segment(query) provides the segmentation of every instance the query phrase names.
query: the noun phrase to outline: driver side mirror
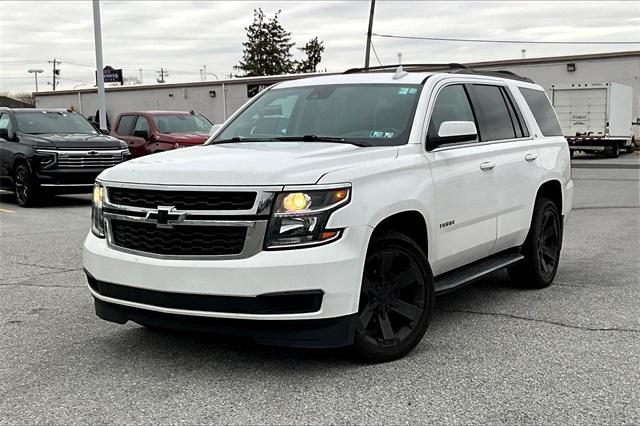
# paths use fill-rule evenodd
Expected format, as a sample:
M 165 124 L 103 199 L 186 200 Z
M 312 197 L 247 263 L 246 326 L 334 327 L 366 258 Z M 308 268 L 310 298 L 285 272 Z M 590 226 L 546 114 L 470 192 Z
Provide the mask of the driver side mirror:
M 146 140 L 149 140 L 149 135 L 148 131 L 144 130 L 135 130 L 133 134 L 134 137 L 137 137 L 142 138 Z
M 438 138 L 434 141 L 436 145 L 455 143 L 468 142 L 476 141 L 478 137 L 477 129 L 473 121 L 446 121 L 441 123 L 438 132 Z

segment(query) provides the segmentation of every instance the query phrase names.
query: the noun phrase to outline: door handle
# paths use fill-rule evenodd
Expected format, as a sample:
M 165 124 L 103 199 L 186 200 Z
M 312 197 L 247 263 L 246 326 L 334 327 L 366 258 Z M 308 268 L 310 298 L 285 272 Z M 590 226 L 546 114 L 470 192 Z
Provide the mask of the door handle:
M 492 162 L 484 162 L 480 164 L 480 169 L 484 171 L 487 171 L 493 169 L 495 166 L 496 165 Z
M 538 154 L 531 153 L 527 153 L 524 157 L 526 161 L 530 162 L 536 160 L 538 156 L 536 155 Z

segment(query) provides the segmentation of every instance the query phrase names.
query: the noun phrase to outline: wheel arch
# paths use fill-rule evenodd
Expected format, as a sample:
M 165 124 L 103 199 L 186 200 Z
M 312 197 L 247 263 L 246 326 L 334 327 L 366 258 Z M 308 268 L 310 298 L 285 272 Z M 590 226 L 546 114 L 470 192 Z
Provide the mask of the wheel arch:
M 13 180 L 13 177 L 16 169 L 21 165 L 25 164 L 29 170 L 30 166 L 27 158 L 23 156 L 19 155 L 14 158 L 11 163 L 10 170 L 9 169 L 11 179 Z
M 424 215 L 420 211 L 413 209 L 406 210 L 396 211 L 379 220 L 375 226 L 371 235 L 370 240 L 378 233 L 386 231 L 394 231 L 402 233 L 415 242 L 423 251 L 427 259 L 430 253 L 429 246 L 429 235 L 428 222 Z
M 561 215 L 563 214 L 563 204 L 564 202 L 563 197 L 562 184 L 559 180 L 555 179 L 551 179 L 544 182 L 540 185 L 536 194 L 535 201 L 542 197 L 544 197 L 552 201 L 555 205 Z

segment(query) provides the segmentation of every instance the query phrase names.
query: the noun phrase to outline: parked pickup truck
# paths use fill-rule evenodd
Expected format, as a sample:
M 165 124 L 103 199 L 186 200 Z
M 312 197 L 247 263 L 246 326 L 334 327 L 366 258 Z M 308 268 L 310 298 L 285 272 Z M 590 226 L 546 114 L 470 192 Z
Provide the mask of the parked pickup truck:
M 132 157 L 138 157 L 153 153 L 201 144 L 207 140 L 212 123 L 202 115 L 193 112 L 161 111 L 151 112 L 128 112 L 118 115 L 115 124 L 112 128 L 111 135 L 123 140 L 128 144 Z
M 529 80 L 504 72 L 484 73 L 462 70 L 448 72 L 386 71 L 376 72 L 355 72 L 282 82 L 261 92 L 227 120 L 206 145 L 135 159 L 103 172 L 97 179 L 93 197 L 92 226 L 84 244 L 84 266 L 98 317 L 118 323 L 134 322 L 156 328 L 178 328 L 250 336 L 260 343 L 309 347 L 353 346 L 361 355 L 382 362 L 403 356 L 422 340 L 434 309 L 434 297 L 506 268 L 515 285 L 541 289 L 552 284 L 559 264 L 564 225 L 572 206 L 573 190 L 568 145 L 544 90 Z
M 560 84 L 552 85 L 551 96 L 563 133 L 567 139 L 572 154 L 577 151 L 581 151 L 589 153 L 603 153 L 611 157 L 617 158 L 622 150 L 630 153 L 635 150 L 636 144 L 632 126 L 632 88 L 618 83 L 606 82 L 608 83 L 592 83 Z
M 43 196 L 65 193 L 90 193 L 96 178 L 101 172 L 128 159 L 129 151 L 124 142 L 110 136 L 101 134 L 81 114 L 61 109 L 16 109 L 0 108 L 0 186 L 15 192 L 16 200 L 20 206 L 27 207 L 36 204 Z

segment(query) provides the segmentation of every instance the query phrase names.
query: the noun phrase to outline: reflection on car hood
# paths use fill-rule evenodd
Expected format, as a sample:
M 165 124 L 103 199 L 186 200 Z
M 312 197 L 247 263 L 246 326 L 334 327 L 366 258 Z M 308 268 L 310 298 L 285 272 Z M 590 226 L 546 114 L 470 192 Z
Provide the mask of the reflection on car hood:
M 42 134 L 34 135 L 26 134 L 22 136 L 38 146 L 49 146 L 58 149 L 71 148 L 75 149 L 80 148 L 96 149 L 105 148 L 123 148 L 127 146 L 123 141 L 107 135 L 97 134 Z
M 266 185 L 315 184 L 325 173 L 354 166 L 370 161 L 395 158 L 398 147 L 359 147 L 347 144 L 316 142 L 251 142 L 189 147 L 151 155 L 132 160 L 107 170 L 98 178 L 109 181 L 156 184 L 197 185 Z

